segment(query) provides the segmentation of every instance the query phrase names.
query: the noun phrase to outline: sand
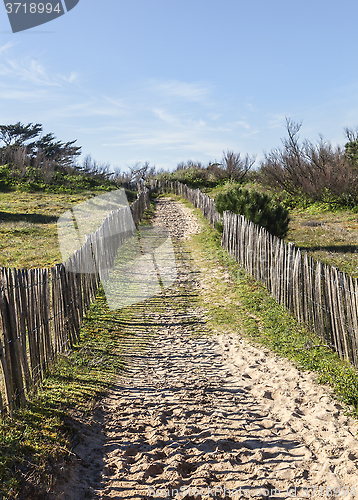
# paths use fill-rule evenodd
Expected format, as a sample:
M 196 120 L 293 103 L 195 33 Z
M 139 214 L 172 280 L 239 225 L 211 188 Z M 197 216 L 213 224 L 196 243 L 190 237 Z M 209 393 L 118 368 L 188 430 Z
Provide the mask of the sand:
M 146 498 L 205 499 L 212 498 L 333 498 L 358 499 L 358 459 L 357 422 L 346 416 L 342 405 L 334 399 L 329 387 L 316 384 L 314 374 L 300 371 L 289 362 L 247 342 L 239 335 L 205 335 L 205 310 L 195 306 L 179 310 L 174 299 L 178 291 L 189 285 L 200 291 L 200 278 L 185 257 L 185 247 L 180 247 L 181 242 L 200 229 L 191 209 L 168 199 L 159 199 L 155 224 L 167 226 L 182 252 L 182 258 L 178 260 L 178 281 L 165 295 L 173 298 L 163 312 L 148 311 L 147 317 L 156 328 L 141 333 L 142 350 L 138 351 L 129 341 L 126 347 L 127 370 L 100 404 L 92 420 L 81 424 L 83 441 L 73 449 L 74 460 L 50 498 L 65 500 L 126 498 L 133 500 Z

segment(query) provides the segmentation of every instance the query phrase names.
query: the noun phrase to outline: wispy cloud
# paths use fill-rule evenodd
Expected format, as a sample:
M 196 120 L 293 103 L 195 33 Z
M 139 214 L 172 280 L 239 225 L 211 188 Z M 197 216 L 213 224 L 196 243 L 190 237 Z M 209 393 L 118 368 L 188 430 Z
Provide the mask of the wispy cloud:
M 2 46 L 0 46 L 0 57 L 7 53 L 11 48 L 17 44 L 17 42 L 11 41 Z
M 171 114 L 164 109 L 153 109 L 153 114 L 162 121 L 168 124 L 177 126 L 181 127 L 181 124 L 179 119 L 175 116 Z
M 201 102 L 207 99 L 213 90 L 212 87 L 205 83 L 196 82 L 192 83 L 175 80 L 164 81 L 150 80 L 147 87 L 151 92 L 156 93 L 162 96 L 171 97 L 175 97 L 194 102 Z
M 87 100 L 80 102 L 58 105 L 52 107 L 43 113 L 48 117 L 76 118 L 95 117 L 100 117 L 117 118 L 123 115 L 124 113 L 120 108 L 109 105 L 100 98 L 94 98 Z
M 180 133 L 177 131 L 152 130 L 148 131 L 138 128 L 137 130 L 133 130 L 125 132 L 121 139 L 110 143 L 106 142 L 101 145 L 112 148 L 120 148 L 124 147 L 135 148 L 143 148 L 149 151 L 156 150 L 171 152 L 171 151 L 180 150 L 182 155 L 191 155 L 201 150 L 203 156 L 211 156 L 220 155 L 222 150 L 228 147 L 227 141 L 221 137 L 209 136 L 205 133 L 199 134 L 192 130 L 183 131 Z
M 78 78 L 77 74 L 73 72 L 68 76 L 59 74 L 53 74 L 42 64 L 37 60 L 33 58 L 28 59 L 28 58 L 17 59 L 9 58 L 5 58 L 0 64 L 0 76 L 6 77 L 10 79 L 20 79 L 21 81 L 39 86 L 54 86 L 59 87 L 63 82 L 72 83 Z
M 281 128 L 285 126 L 286 114 L 279 113 L 281 114 L 276 114 L 269 117 L 267 124 L 268 122 L 268 128 L 272 129 Z
M 78 76 L 77 72 L 72 71 L 69 75 L 53 72 L 42 63 L 36 57 L 26 56 L 17 57 L 11 50 L 16 44 L 15 42 L 8 42 L 8 43 L 0 47 L 0 76 L 8 78 L 8 86 L 11 87 L 14 81 L 18 84 L 19 81 L 29 84 L 40 86 L 60 87 L 64 83 L 72 84 L 78 80 Z
M 46 89 L 25 89 L 20 87 L 16 88 L 15 86 L 11 87 L 0 84 L 0 100 L 9 100 L 23 102 L 42 102 L 46 101 L 51 98 L 48 94 Z
M 220 155 L 222 151 L 230 146 L 230 142 L 238 127 L 227 127 L 201 119 L 183 118 L 183 117 L 168 115 L 162 110 L 156 110 L 155 115 L 162 119 L 158 122 L 152 122 L 149 127 L 147 123 L 142 123 L 138 121 L 132 123 L 113 132 L 111 139 L 102 143 L 102 146 L 110 148 L 142 148 L 150 150 L 170 151 L 179 150 L 184 154 L 190 155 L 201 150 L 204 156 L 215 156 Z
M 60 78 L 64 81 L 68 83 L 73 83 L 79 79 L 79 77 L 78 73 L 73 71 L 69 76 L 61 75 L 59 75 L 59 79 Z
M 251 128 L 251 126 L 247 121 L 241 120 L 237 121 L 236 124 L 240 127 L 245 128 L 243 129 L 250 130 Z
M 127 103 L 126 105 L 125 99 L 121 98 L 115 98 L 110 96 L 104 95 L 103 98 L 117 108 L 119 108 L 123 109 L 127 107 Z

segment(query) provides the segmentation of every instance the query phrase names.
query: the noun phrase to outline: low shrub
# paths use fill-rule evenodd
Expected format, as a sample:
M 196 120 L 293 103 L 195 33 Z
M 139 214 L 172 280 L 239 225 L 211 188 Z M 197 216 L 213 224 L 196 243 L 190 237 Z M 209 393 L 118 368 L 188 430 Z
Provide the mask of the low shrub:
M 282 238 L 286 236 L 288 230 L 289 220 L 288 211 L 283 205 L 274 202 L 269 195 L 255 191 L 249 191 L 245 189 L 241 189 L 238 185 L 234 185 L 223 192 L 218 194 L 215 198 L 216 209 L 221 215 L 225 210 L 238 214 L 243 215 L 250 221 L 267 229 L 267 231 L 274 235 Z
M 110 179 L 80 172 L 75 169 L 71 169 L 59 171 L 54 171 L 51 176 L 45 176 L 41 169 L 29 166 L 22 171 L 10 165 L 0 165 L 0 191 L 9 191 L 16 190 L 22 192 L 31 192 L 42 191 L 52 193 L 74 193 L 81 192 L 85 190 L 95 190 L 103 191 L 115 189 L 117 186 L 115 182 Z
M 173 172 L 163 172 L 157 175 L 157 179 L 161 180 L 178 181 L 183 183 L 194 189 L 199 188 L 212 188 L 228 181 L 243 183 L 247 180 L 248 175 L 252 168 L 255 160 L 247 155 L 242 158 L 240 153 L 235 153 L 232 151 L 223 152 L 223 157 L 221 163 L 217 162 L 210 163 L 206 166 L 198 162 L 194 162 L 190 160 L 186 163 L 179 163 Z

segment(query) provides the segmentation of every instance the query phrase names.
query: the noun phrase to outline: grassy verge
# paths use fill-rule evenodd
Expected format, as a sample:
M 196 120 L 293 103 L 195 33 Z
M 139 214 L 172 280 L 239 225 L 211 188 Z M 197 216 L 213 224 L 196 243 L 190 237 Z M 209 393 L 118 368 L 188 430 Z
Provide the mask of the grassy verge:
M 61 255 L 58 241 L 56 221 L 67 210 L 73 206 L 98 194 L 98 192 L 86 191 L 81 193 L 73 194 L 23 193 L 18 192 L 0 193 L 0 267 L 34 268 L 39 267 L 49 267 L 61 261 Z
M 358 214 L 350 210 L 339 210 L 333 212 L 323 205 L 319 205 L 315 204 L 303 209 L 295 208 L 290 211 L 290 216 L 291 220 L 288 234 L 286 240 L 295 242 L 296 246 L 307 252 L 314 258 L 330 265 L 335 266 L 354 277 L 358 277 Z
M 310 370 L 317 373 L 318 383 L 331 385 L 337 398 L 348 406 L 347 410 L 358 417 L 358 373 L 350 364 L 340 359 L 338 355 L 322 345 L 323 343 L 316 335 L 301 324 L 282 306 L 278 304 L 263 285 L 255 280 L 221 248 L 219 235 L 202 216 L 199 210 L 194 210 L 204 227 L 201 233 L 192 237 L 188 244 L 200 272 L 203 285 L 201 302 L 208 312 L 208 325 L 213 332 L 229 332 L 242 335 L 251 342 L 262 345 L 275 353 L 292 361 L 300 370 Z
M 97 190 L 85 190 L 78 193 L 54 193 L 36 192 L 32 193 L 12 192 L 0 192 L 0 267 L 35 268 L 50 267 L 62 261 L 57 232 L 57 220 L 65 212 L 74 206 L 88 199 L 109 192 Z M 137 193 L 126 190 L 128 203 L 132 203 L 136 199 Z

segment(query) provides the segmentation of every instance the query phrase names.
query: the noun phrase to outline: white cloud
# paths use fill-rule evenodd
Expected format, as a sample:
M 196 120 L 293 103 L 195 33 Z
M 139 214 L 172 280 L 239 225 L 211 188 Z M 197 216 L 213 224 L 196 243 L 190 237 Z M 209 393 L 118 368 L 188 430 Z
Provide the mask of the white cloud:
M 194 121 L 188 121 L 168 127 L 163 128 L 161 124 L 149 127 L 145 123 L 123 128 L 116 133 L 112 140 L 102 143 L 102 146 L 111 148 L 136 147 L 142 147 L 150 149 L 154 148 L 163 151 L 169 151 L 179 149 L 190 154 L 202 150 L 205 155 L 215 156 L 221 154 L 222 150 L 228 147 L 230 141 L 227 132 L 220 127 L 214 127 L 201 119 Z
M 48 99 L 49 97 L 45 89 L 38 89 L 34 90 L 30 89 L 25 89 L 7 86 L 0 84 L 0 100 L 24 101 L 27 102 L 42 102 Z
M 0 56 L 2 56 L 4 54 L 14 46 L 16 45 L 16 42 L 12 41 L 11 41 L 2 46 L 0 46 Z
M 78 73 L 73 71 L 69 76 L 63 76 L 59 75 L 60 78 L 64 80 L 64 81 L 68 83 L 72 83 L 78 80 L 79 76 Z
M 0 47 L 0 55 L 1 59 L 0 66 L 0 76 L 6 77 L 10 80 L 8 85 L 11 89 L 12 84 L 11 80 L 15 80 L 16 84 L 20 81 L 30 84 L 41 86 L 59 87 L 64 83 L 73 84 L 78 78 L 78 74 L 73 71 L 68 75 L 61 74 L 52 72 L 41 63 L 38 58 L 27 56 L 17 57 L 10 53 L 12 47 L 17 44 L 13 42 L 8 42 L 8 43 Z
M 122 98 L 115 98 L 104 95 L 103 98 L 113 105 L 118 108 L 122 108 L 122 109 L 126 108 L 126 103 L 124 99 Z
M 111 106 L 99 99 L 93 98 L 94 99 L 73 104 L 67 104 L 60 106 L 53 107 L 43 113 L 49 117 L 67 117 L 72 118 L 91 117 L 118 117 L 123 115 L 123 112 L 118 108 Z
M 286 116 L 288 116 L 288 115 L 280 113 L 281 114 L 276 114 L 271 116 L 268 120 L 268 126 L 270 129 L 281 128 L 285 126 Z
M 247 130 L 250 130 L 251 128 L 250 124 L 243 120 L 239 120 L 241 121 L 237 121 L 236 124 L 241 127 L 242 127 Z
M 202 83 L 189 83 L 176 80 L 162 81 L 152 80 L 148 82 L 147 89 L 161 96 L 181 98 L 188 101 L 199 102 L 206 100 L 212 91 L 212 87 Z
M 174 116 L 169 113 L 163 109 L 153 109 L 153 114 L 161 120 L 171 125 L 181 126 L 180 122 L 177 117 Z
M 34 59 L 17 60 L 11 59 L 7 59 L 2 63 L 0 65 L 0 76 L 11 78 L 15 80 L 19 79 L 28 83 L 43 85 L 58 86 L 60 85 L 58 81 L 47 73 L 43 65 Z

